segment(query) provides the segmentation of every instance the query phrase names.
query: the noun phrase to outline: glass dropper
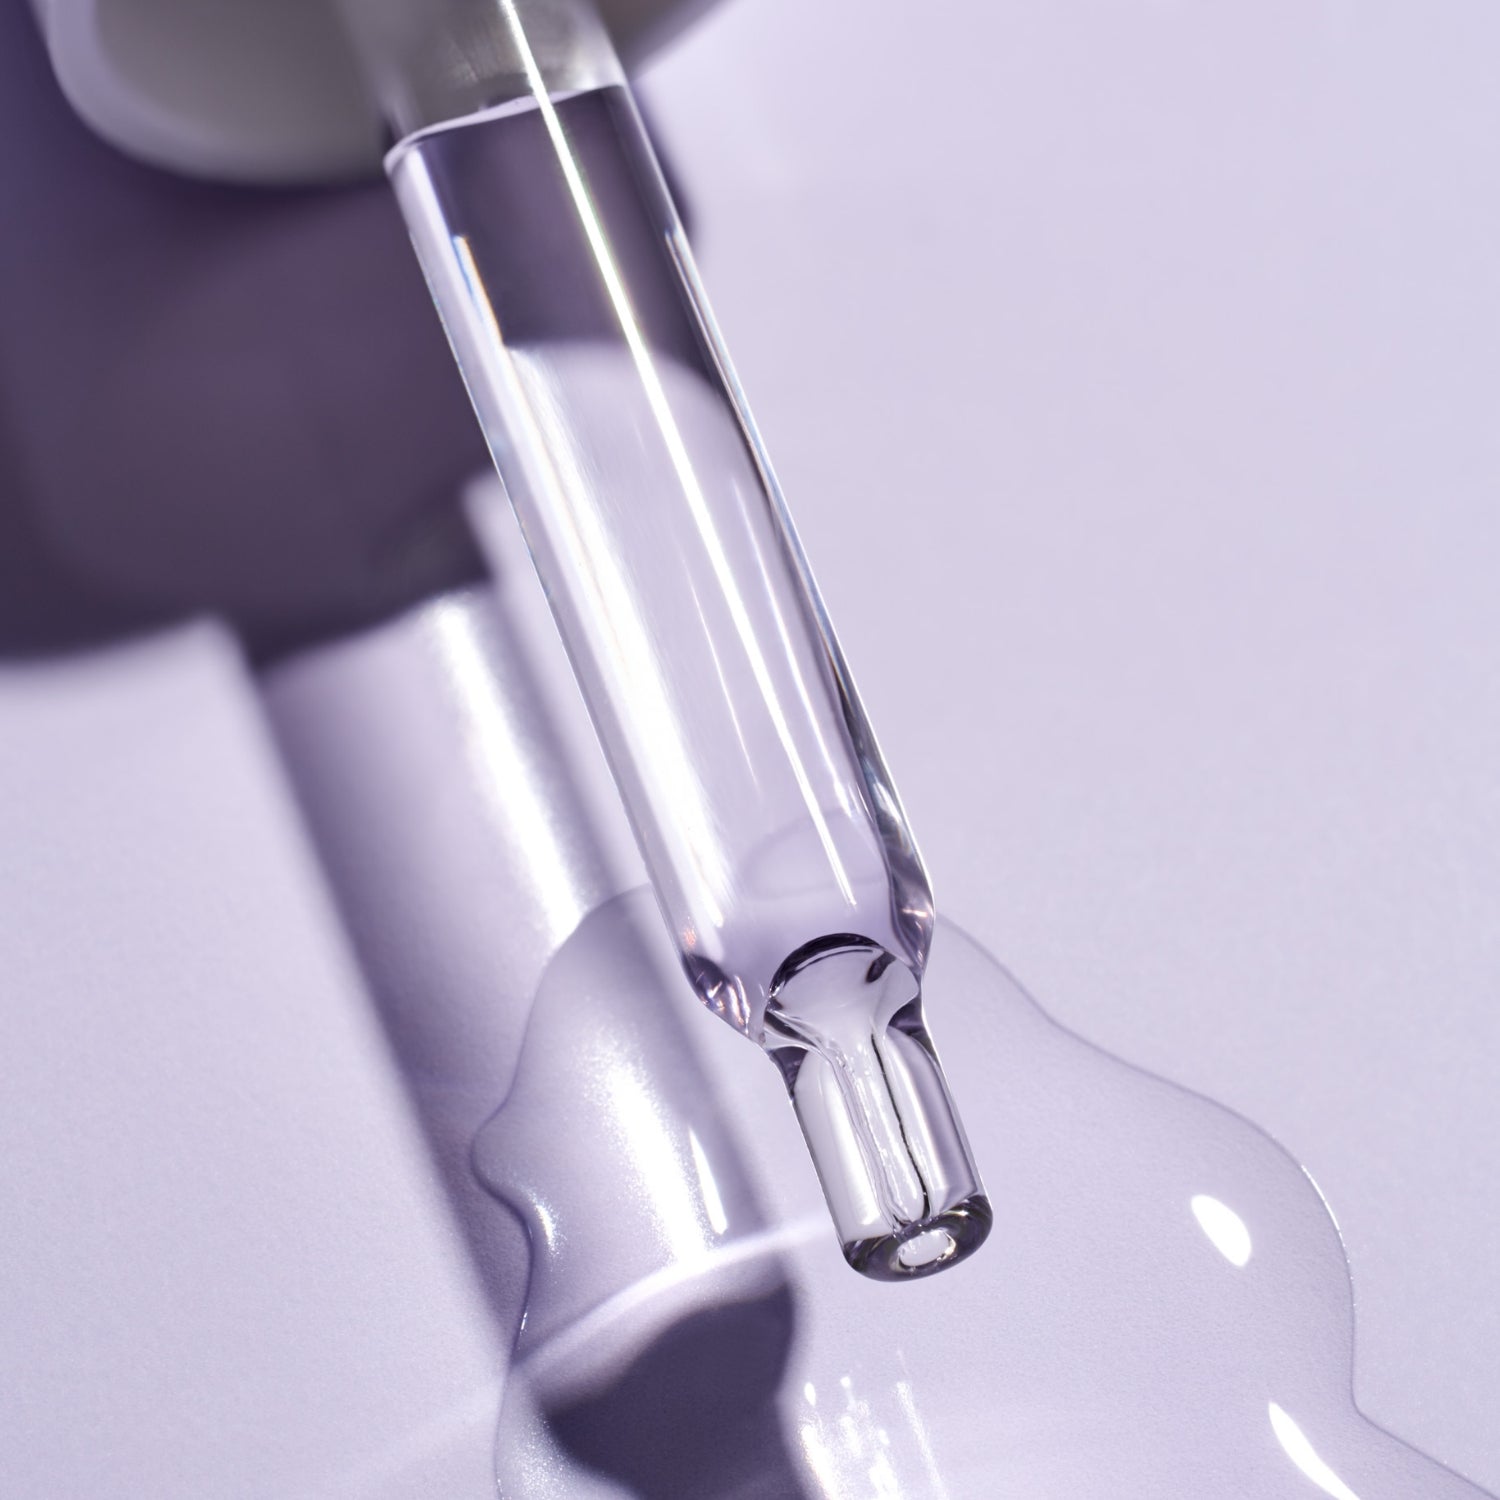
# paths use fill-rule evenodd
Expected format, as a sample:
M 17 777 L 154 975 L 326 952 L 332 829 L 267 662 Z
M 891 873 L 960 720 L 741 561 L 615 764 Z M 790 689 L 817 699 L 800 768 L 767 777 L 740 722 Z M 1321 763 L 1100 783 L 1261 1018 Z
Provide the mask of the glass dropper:
M 518 516 L 688 978 L 705 1005 L 770 1053 L 785 1080 L 849 1263 L 868 1276 L 905 1280 L 958 1262 L 985 1238 L 992 1216 L 923 1016 L 921 981 L 934 924 L 933 898 L 918 852 L 707 303 L 689 250 L 604 24 L 583 0 L 342 0 L 398 143 L 386 159 L 389 176 L 503 482 Z

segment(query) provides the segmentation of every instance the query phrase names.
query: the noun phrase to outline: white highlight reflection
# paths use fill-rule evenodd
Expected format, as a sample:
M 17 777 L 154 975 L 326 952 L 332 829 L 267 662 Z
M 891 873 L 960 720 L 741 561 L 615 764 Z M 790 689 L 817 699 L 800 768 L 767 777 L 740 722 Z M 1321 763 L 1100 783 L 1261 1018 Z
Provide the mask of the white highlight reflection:
M 828 1497 L 840 1496 L 842 1488 L 836 1459 L 824 1441 L 819 1425 L 815 1419 L 799 1423 L 798 1436 L 806 1462 L 816 1482 L 819 1494 Z
M 721 1235 L 727 1231 L 728 1221 L 726 1209 L 713 1170 L 696 1132 L 689 1130 L 689 1145 L 702 1197 L 704 1211 L 714 1232 Z
M 610 1069 L 604 1081 L 613 1113 L 626 1140 L 628 1158 L 635 1166 L 641 1198 L 647 1203 L 675 1260 L 689 1261 L 699 1258 L 711 1247 L 700 1210 L 700 1199 L 678 1153 L 677 1140 L 670 1121 L 649 1080 L 625 1064 Z
M 625 569 L 616 559 L 614 545 L 595 509 L 572 498 L 591 494 L 587 457 L 579 450 L 547 352 L 507 351 L 496 333 L 496 350 L 505 350 L 518 391 L 524 393 L 526 418 L 536 441 L 533 460 L 548 471 L 553 488 L 551 510 L 559 541 L 566 544 L 570 572 L 580 590 L 587 585 L 590 617 L 610 622 L 607 640 L 601 641 L 612 675 L 626 687 L 632 714 L 651 748 L 652 766 L 641 768 L 660 786 L 670 786 L 673 815 L 685 841 L 677 849 L 695 871 L 695 885 L 690 894 L 697 915 L 714 928 L 724 925 L 723 901 L 733 885 L 707 790 L 694 764 L 679 708 Z M 454 241 L 476 300 L 484 295 L 466 241 Z M 697 942 L 696 934 L 682 934 L 683 946 L 691 950 Z
M 466 750 L 487 800 L 517 846 L 527 851 L 532 888 L 545 916 L 550 940 L 558 943 L 572 932 L 583 915 L 568 853 L 559 845 L 554 826 L 554 809 L 531 769 L 531 758 L 500 687 L 475 621 L 462 607 L 451 602 L 440 603 L 433 612 L 433 632 L 446 670 L 464 707 Z
M 896 1381 L 895 1389 L 917 1444 L 926 1473 L 926 1481 L 934 1500 L 950 1500 L 950 1492 L 940 1472 L 926 1425 L 917 1407 L 913 1389 L 909 1379 Z
M 515 0 L 498 0 L 578 215 L 671 463 L 767 711 L 809 815 L 825 851 L 831 872 L 849 906 L 857 902 L 794 739 L 747 607 L 650 350 L 640 328 L 626 286 L 532 49 Z
M 1268 1413 L 1273 1432 L 1288 1457 L 1305 1476 L 1335 1500 L 1359 1500 L 1359 1498 L 1318 1454 L 1298 1424 L 1276 1402 L 1269 1402 Z
M 1247 1226 L 1237 1213 L 1219 1200 L 1211 1196 L 1201 1194 L 1193 1197 L 1190 1204 L 1194 1217 L 1209 1240 L 1230 1263 L 1241 1268 L 1247 1264 L 1252 1255 L 1252 1239 Z
M 808 1469 L 816 1483 L 809 1493 L 821 1500 L 902 1500 L 919 1495 L 925 1500 L 950 1500 L 950 1492 L 941 1474 L 909 1380 L 898 1380 L 893 1388 L 900 1410 L 892 1408 L 890 1388 L 877 1381 L 870 1398 L 860 1395 L 852 1375 L 840 1376 L 837 1390 L 825 1390 L 822 1400 L 811 1381 L 801 1389 L 805 1404 L 795 1420 L 796 1433 Z

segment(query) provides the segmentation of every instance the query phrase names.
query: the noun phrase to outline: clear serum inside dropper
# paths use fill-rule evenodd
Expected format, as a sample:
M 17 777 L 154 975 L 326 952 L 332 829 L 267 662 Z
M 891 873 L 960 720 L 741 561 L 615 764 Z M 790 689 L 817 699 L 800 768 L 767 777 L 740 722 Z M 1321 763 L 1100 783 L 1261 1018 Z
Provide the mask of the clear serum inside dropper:
M 925 872 L 699 284 L 688 247 L 604 27 L 581 0 L 446 0 L 416 8 L 391 0 L 345 0 L 345 9 L 402 139 L 387 159 L 389 175 L 479 418 L 520 522 L 690 980 L 707 1006 L 766 1049 L 784 1076 L 849 1263 L 870 1277 L 905 1280 L 956 1264 L 984 1240 L 992 1216 L 923 1018 L 921 983 L 935 916 Z

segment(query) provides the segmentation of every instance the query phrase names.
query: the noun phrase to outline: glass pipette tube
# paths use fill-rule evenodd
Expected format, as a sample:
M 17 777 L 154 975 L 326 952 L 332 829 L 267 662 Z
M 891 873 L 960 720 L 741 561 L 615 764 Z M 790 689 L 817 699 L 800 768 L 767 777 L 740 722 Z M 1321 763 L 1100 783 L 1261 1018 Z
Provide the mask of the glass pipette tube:
M 386 164 L 430 288 L 535 562 L 688 977 L 707 1007 L 768 1050 L 783 1074 L 849 1262 L 870 1276 L 902 1280 L 957 1263 L 984 1239 L 992 1216 L 923 1017 L 921 982 L 935 916 L 925 871 L 699 282 L 683 232 L 603 25 L 579 0 L 439 0 L 435 6 L 383 9 L 380 0 L 346 0 L 402 138 Z

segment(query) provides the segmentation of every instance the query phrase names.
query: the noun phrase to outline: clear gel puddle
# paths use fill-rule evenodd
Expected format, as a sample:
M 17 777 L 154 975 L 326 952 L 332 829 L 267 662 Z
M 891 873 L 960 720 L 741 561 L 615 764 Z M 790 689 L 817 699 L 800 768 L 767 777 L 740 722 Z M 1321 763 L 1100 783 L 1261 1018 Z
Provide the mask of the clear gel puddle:
M 506 1396 L 497 1446 L 500 1493 L 515 1500 L 716 1500 L 995 1500 L 1153 1500 L 1181 1496 L 1444 1500 L 1484 1493 L 1363 1418 L 1351 1401 L 1353 1329 L 1349 1276 L 1335 1226 L 1310 1180 L 1272 1140 L 1232 1112 L 1123 1064 L 1052 1023 L 986 953 L 952 926 L 940 927 L 926 981 L 944 994 L 942 1049 L 976 1152 L 986 1161 L 996 1224 L 982 1255 L 899 1288 L 851 1276 L 827 1234 L 826 1209 L 775 1070 L 754 1064 L 743 1042 L 695 1013 L 650 897 L 640 892 L 596 911 L 556 958 L 539 992 L 513 1094 L 475 1143 L 475 1169 L 527 1222 L 535 1255 L 528 1311 Z M 951 1253 L 941 1227 L 917 1232 L 894 1251 L 918 1267 Z

